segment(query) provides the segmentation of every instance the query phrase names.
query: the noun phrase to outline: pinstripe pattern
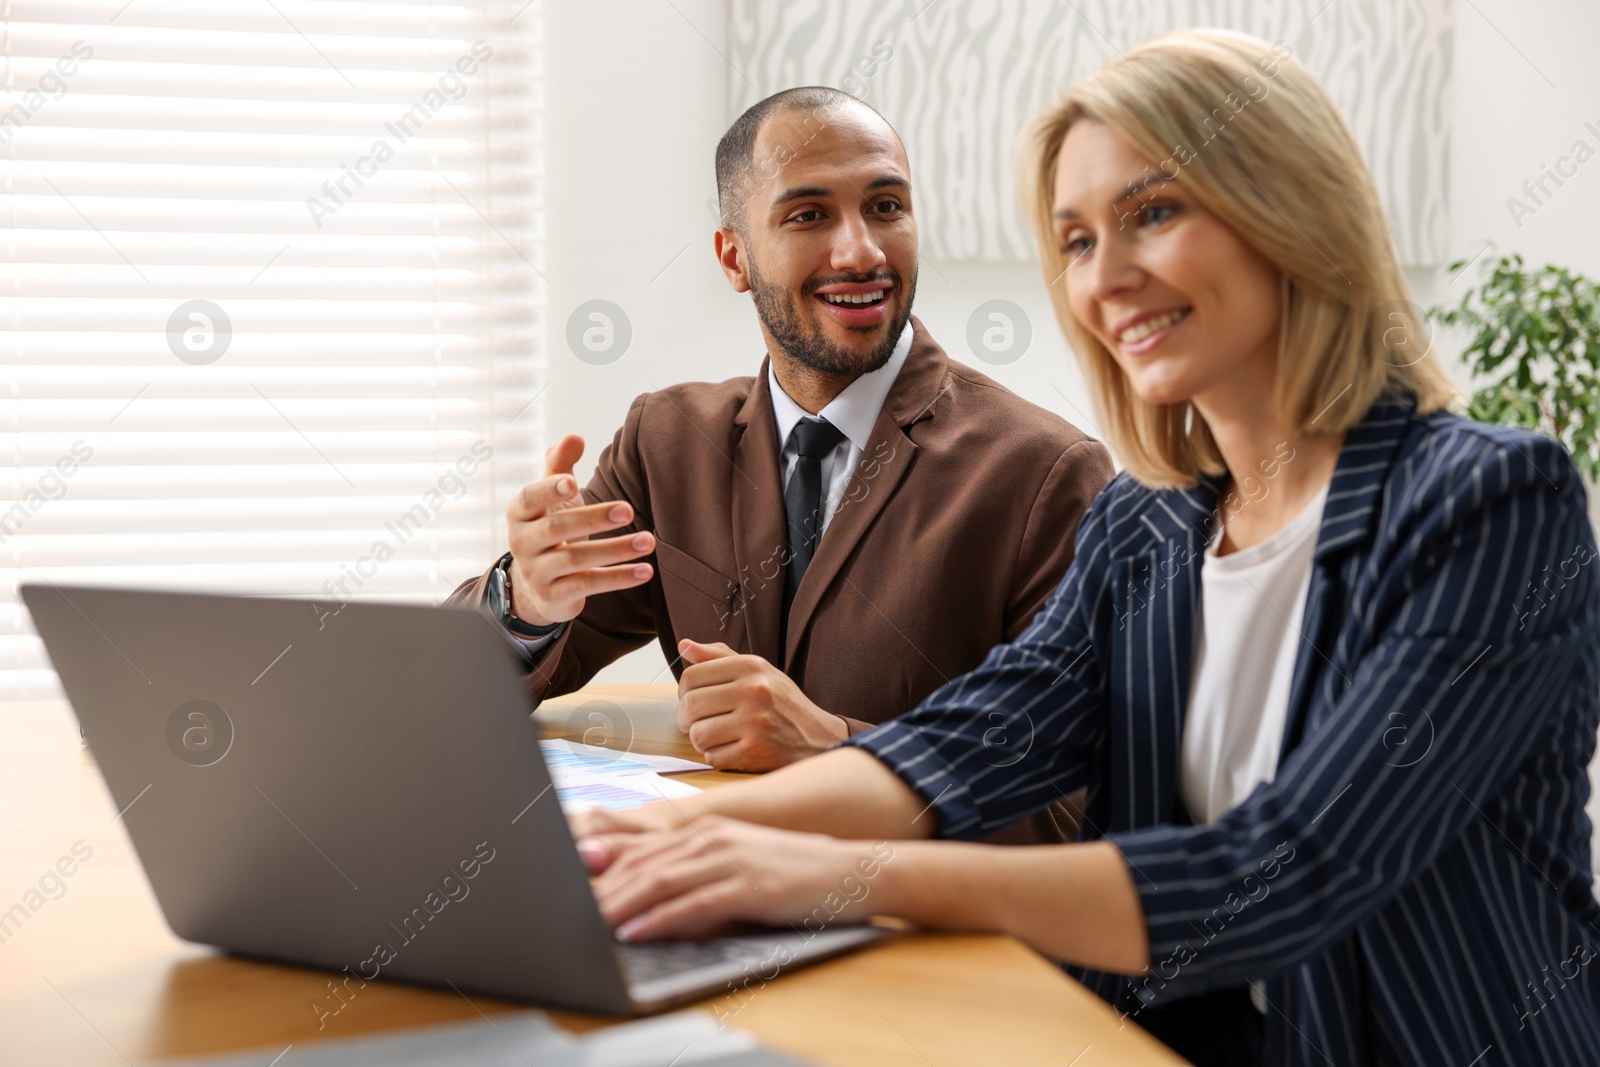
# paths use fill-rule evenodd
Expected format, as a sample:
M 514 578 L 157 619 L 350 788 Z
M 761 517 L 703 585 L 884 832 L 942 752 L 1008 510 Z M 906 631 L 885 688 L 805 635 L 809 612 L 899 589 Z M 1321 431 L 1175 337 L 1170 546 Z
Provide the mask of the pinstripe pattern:
M 1149 973 L 1138 979 L 1073 971 L 1129 1015 L 1195 993 L 1263 979 L 1268 999 L 1267 1062 L 1293 1064 L 1600 1064 L 1600 912 L 1590 884 L 1587 765 L 1600 721 L 1600 585 L 1582 485 L 1565 451 L 1548 439 L 1440 414 L 1416 416 L 1409 396 L 1382 401 L 1345 438 L 1319 532 L 1278 774 L 1214 824 L 1189 826 L 1178 793 L 1178 766 L 1201 564 L 1218 490 L 1213 480 L 1188 490 L 1149 491 L 1122 475 L 1098 497 L 1080 527 L 1074 565 L 1027 631 L 904 716 L 856 739 L 933 802 L 944 837 L 975 838 L 1084 785 L 1091 789 L 1084 836 L 1109 838 L 1125 854 L 1140 894 L 1152 949 Z M 1000 719 L 1031 734 L 1027 754 L 997 766 L 982 737 Z

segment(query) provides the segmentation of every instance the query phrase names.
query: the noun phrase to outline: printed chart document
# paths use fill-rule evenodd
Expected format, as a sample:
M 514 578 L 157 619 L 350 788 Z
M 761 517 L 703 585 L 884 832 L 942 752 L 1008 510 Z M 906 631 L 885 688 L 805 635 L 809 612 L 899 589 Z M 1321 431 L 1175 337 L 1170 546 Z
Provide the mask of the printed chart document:
M 697 787 L 662 776 L 666 773 L 711 769 L 706 765 L 674 757 L 631 753 L 559 739 L 541 741 L 544 757 L 562 809 L 570 813 L 594 808 L 625 809 L 664 799 L 675 799 L 701 792 Z

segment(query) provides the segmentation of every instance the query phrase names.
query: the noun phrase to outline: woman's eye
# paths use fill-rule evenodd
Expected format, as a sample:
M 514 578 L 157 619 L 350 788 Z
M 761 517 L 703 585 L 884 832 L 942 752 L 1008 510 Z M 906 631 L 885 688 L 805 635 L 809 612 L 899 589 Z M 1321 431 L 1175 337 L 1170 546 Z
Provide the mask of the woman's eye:
M 1143 208 L 1141 212 L 1144 221 L 1149 225 L 1158 225 L 1169 220 L 1176 211 L 1175 206 L 1167 204 L 1152 204 Z
M 1080 258 L 1088 252 L 1091 243 L 1087 237 L 1079 236 L 1066 241 L 1061 247 L 1063 253 L 1074 259 Z

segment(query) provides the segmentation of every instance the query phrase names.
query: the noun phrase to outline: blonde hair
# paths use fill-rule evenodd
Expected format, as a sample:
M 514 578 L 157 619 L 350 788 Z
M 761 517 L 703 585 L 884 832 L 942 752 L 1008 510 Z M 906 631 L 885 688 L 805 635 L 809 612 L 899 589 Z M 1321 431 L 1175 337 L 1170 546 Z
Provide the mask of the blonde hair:
M 1079 120 L 1096 119 L 1124 136 L 1159 165 L 1161 176 L 1181 180 L 1197 201 L 1278 270 L 1281 280 L 1281 321 L 1275 405 L 1282 424 L 1304 433 L 1340 432 L 1357 423 L 1380 394 L 1399 387 L 1414 393 L 1420 413 L 1443 408 L 1457 393 L 1431 349 L 1416 357 L 1411 332 L 1426 328 L 1409 294 L 1376 192 L 1354 139 L 1325 90 L 1288 49 L 1239 32 L 1194 30 L 1164 34 L 1140 44 L 1072 88 L 1064 100 L 1039 118 L 1025 146 L 1031 163 L 1021 169 L 1045 277 L 1058 318 L 1083 367 L 1111 446 L 1133 476 L 1150 487 L 1194 485 L 1200 473 L 1220 475 L 1226 468 L 1205 421 L 1189 402 L 1154 406 L 1139 399 L 1109 350 L 1070 312 L 1064 275 L 1070 258 L 1061 250 L 1052 217 L 1057 155 L 1067 133 Z

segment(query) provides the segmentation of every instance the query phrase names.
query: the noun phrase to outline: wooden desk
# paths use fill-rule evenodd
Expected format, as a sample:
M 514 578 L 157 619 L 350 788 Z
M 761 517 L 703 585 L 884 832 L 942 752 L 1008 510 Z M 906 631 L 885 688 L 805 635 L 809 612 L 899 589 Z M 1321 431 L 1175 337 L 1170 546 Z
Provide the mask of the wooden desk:
M 55 702 L 0 704 L 0 910 L 8 909 L 74 848 L 94 851 L 29 918 L 0 945 L 0 1065 L 118 1065 L 164 1057 L 264 1047 L 263 1064 L 288 1044 L 498 1014 L 522 1006 L 381 981 L 368 986 L 319 1033 L 309 1002 L 326 994 L 326 973 L 239 960 L 176 939 L 168 930 L 68 708 Z M 771 1046 L 821 1064 L 926 1067 L 972 1064 L 1170 1065 L 1183 1062 L 1130 1023 L 1122 1027 L 1106 1005 L 1021 944 L 998 936 L 916 935 L 778 978 L 744 999 L 719 1001 L 727 1021 Z M 669 719 L 672 687 L 596 687 L 550 704 L 537 715 L 543 732 L 663 754 L 694 756 Z M 608 1024 L 608 1020 L 556 1011 L 556 1020 L 575 1031 Z M 707 771 L 685 778 L 711 788 L 742 777 Z

